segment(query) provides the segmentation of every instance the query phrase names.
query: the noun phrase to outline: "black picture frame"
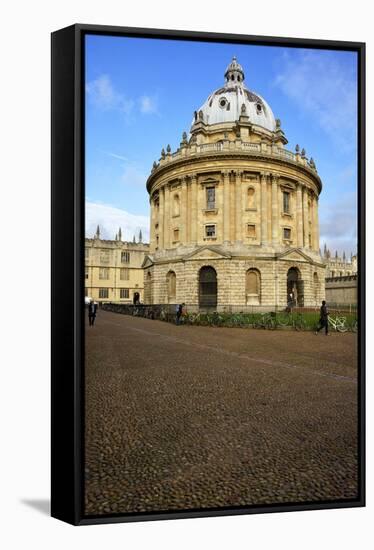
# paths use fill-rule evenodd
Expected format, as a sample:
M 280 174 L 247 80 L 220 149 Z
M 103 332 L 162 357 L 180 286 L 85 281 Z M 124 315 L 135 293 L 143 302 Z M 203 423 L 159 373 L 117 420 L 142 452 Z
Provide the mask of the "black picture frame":
M 239 35 L 199 32 L 76 24 L 52 33 L 52 126 L 51 130 L 52 148 L 52 251 L 52 333 L 51 427 L 52 431 L 51 466 L 51 516 L 74 525 L 245 514 L 354 507 L 365 506 L 365 43 Z M 84 486 L 84 391 L 84 276 L 84 118 L 85 114 L 84 95 L 84 38 L 88 34 L 232 43 L 343 50 L 358 52 L 358 254 L 359 262 L 358 285 L 359 350 L 359 415 L 359 497 L 354 500 L 254 506 L 243 507 L 96 516 L 85 516 L 83 512 Z

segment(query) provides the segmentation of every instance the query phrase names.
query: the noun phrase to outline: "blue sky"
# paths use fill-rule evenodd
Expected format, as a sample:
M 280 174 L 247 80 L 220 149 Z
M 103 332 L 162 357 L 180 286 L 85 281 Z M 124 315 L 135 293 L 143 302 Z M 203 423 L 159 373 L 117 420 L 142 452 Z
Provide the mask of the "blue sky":
M 87 35 L 86 40 L 86 235 L 92 236 L 98 223 L 101 227 L 103 237 L 112 238 L 120 225 L 125 239 L 130 239 L 142 229 L 145 239 L 149 234 L 149 203 L 145 183 L 154 160 L 159 160 L 161 149 L 170 143 L 173 152 L 179 145 L 183 131 L 189 131 L 194 111 L 201 106 L 212 91 L 222 86 L 226 67 L 235 54 L 244 69 L 246 86 L 264 97 L 271 107 L 276 118 L 280 118 L 288 141 L 287 149 L 294 151 L 296 143 L 305 148 L 308 157 L 313 157 L 324 186 L 320 199 L 321 249 L 324 242 L 334 251 L 356 252 L 357 194 L 357 149 L 356 145 L 357 113 L 357 58 L 355 53 L 273 47 Z

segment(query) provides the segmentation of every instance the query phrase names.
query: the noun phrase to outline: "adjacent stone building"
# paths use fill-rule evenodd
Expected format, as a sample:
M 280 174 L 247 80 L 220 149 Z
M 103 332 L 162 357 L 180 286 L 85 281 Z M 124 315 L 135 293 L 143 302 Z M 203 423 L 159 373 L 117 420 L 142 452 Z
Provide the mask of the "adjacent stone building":
M 279 119 L 275 119 L 271 108 L 263 98 L 246 88 L 244 70 L 234 57 L 225 73 L 224 85 L 210 94 L 204 104 L 194 114 L 189 136 L 184 132 L 179 148 L 172 154 L 170 146 L 162 150 L 159 162 L 155 162 L 147 183 L 151 206 L 150 249 L 143 264 L 145 272 L 145 303 L 184 303 L 204 309 L 208 308 L 221 309 L 228 305 L 277 307 L 285 307 L 290 298 L 299 306 L 316 306 L 325 296 L 325 266 L 319 252 L 318 200 L 323 187 L 314 162 L 297 144 L 295 153 L 284 148 L 288 143 Z
M 333 256 L 325 243 L 323 253 L 323 258 L 326 265 L 326 278 L 332 278 L 350 276 L 357 274 L 357 255 L 351 255 L 349 260 L 344 251 L 342 256 L 338 255 L 337 250 Z
M 137 242 L 122 241 L 121 228 L 113 241 L 100 238 L 100 230 L 99 226 L 93 239 L 85 238 L 85 296 L 93 299 L 98 302 L 108 302 L 133 303 L 134 297 L 142 301 L 144 300 L 144 276 L 142 266 L 145 256 L 149 251 L 149 245 L 142 242 L 141 232 Z

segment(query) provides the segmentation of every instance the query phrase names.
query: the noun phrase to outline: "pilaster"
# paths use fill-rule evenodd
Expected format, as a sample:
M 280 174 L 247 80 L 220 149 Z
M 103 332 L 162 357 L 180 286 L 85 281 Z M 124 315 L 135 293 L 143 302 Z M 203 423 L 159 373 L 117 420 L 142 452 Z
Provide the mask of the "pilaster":
M 235 223 L 236 241 L 242 241 L 242 184 L 241 186 L 242 172 L 238 170 L 235 173 Z
M 196 245 L 197 241 L 198 214 L 197 216 L 198 208 L 197 203 L 198 197 L 197 178 L 196 174 L 191 174 L 191 219 L 192 221 L 190 230 L 191 238 L 191 243 Z
M 303 215 L 302 192 L 302 186 L 300 182 L 297 184 L 296 197 L 296 220 L 297 242 L 297 247 L 304 247 L 303 230 Z
M 308 191 L 304 186 L 303 193 L 303 221 L 304 243 L 304 247 L 307 248 L 309 247 L 309 222 L 308 201 Z
M 261 241 L 262 245 L 267 245 L 268 238 L 267 231 L 267 175 L 264 171 L 261 175 Z
M 273 173 L 272 176 L 272 242 L 273 246 L 279 245 L 279 210 L 278 187 L 278 174 Z
M 169 184 L 165 184 L 164 189 L 164 248 L 170 248 L 170 213 L 171 209 L 170 200 L 170 189 Z
M 230 176 L 229 171 L 223 171 L 223 196 L 224 194 L 223 203 L 223 239 L 227 244 L 230 240 Z

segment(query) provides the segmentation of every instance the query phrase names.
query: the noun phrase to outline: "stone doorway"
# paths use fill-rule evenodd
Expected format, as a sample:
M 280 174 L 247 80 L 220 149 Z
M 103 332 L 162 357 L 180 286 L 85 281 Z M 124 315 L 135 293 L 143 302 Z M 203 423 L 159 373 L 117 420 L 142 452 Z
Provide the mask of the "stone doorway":
M 200 269 L 199 276 L 199 307 L 205 309 L 215 309 L 217 305 L 217 276 L 216 272 L 214 268 L 210 266 L 205 266 Z
M 304 307 L 304 282 L 301 278 L 301 274 L 298 268 L 293 267 L 288 270 L 287 277 L 287 307 Z

